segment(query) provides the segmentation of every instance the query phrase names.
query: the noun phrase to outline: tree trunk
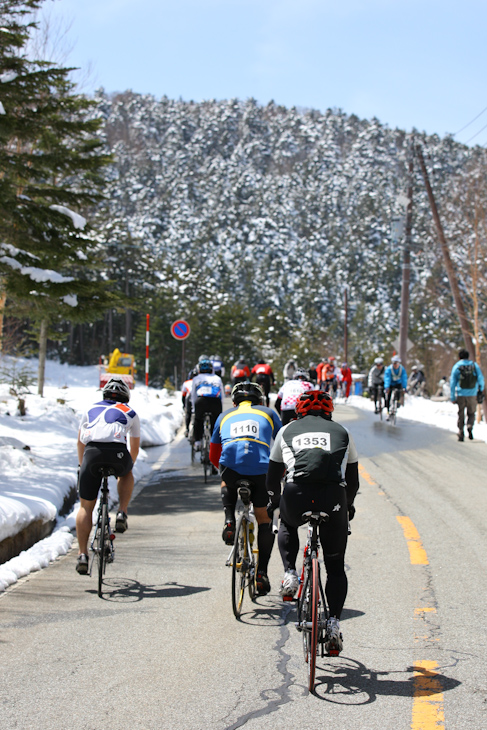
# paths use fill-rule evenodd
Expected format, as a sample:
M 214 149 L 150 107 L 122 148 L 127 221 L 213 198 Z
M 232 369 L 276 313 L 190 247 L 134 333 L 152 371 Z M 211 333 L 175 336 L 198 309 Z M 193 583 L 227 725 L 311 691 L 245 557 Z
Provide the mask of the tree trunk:
M 48 322 L 45 318 L 41 323 L 39 337 L 39 354 L 38 377 L 38 393 L 42 398 L 45 379 L 45 370 L 47 346 L 47 340 Z

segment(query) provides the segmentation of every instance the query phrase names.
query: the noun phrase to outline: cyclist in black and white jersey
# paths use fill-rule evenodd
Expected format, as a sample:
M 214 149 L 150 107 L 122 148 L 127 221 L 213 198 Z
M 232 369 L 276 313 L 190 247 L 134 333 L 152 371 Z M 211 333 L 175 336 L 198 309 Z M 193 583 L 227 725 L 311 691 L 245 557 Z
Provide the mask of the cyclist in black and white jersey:
M 304 523 L 302 513 L 325 511 L 329 516 L 329 521 L 320 525 L 319 531 L 327 577 L 325 590 L 330 612 L 325 638 L 325 648 L 341 651 L 342 643 L 339 621 L 347 593 L 347 577 L 345 571 L 345 553 L 348 536 L 348 522 L 355 514 L 354 501 L 358 488 L 358 454 L 352 438 L 347 429 L 331 420 L 333 401 L 329 394 L 311 389 L 300 396 L 296 404 L 297 419 L 280 430 L 271 451 L 266 484 L 270 499 L 268 512 L 280 507 L 280 521 L 278 544 L 285 572 L 281 588 L 281 595 L 294 595 L 298 587 L 296 561 L 299 549 L 298 527 Z M 286 469 L 286 483 L 281 497 L 281 479 Z

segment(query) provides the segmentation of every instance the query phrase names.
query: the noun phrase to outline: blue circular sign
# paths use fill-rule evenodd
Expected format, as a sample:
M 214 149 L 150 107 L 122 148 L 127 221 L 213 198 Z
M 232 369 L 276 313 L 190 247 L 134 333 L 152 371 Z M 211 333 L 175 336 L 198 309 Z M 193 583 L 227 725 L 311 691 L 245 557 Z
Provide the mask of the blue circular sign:
M 190 332 L 190 326 L 186 321 L 182 320 L 177 320 L 172 323 L 170 330 L 171 334 L 175 339 L 180 340 L 184 340 L 189 336 Z

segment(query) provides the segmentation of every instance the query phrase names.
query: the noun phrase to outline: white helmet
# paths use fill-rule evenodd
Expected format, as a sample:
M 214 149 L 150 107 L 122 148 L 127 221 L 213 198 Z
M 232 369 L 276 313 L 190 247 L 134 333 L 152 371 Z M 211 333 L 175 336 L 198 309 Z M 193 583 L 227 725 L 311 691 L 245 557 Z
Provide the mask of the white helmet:
M 392 355 L 391 362 L 394 363 L 401 363 L 401 359 L 398 355 L 394 355 L 393 357 Z
M 383 363 L 383 358 L 381 357 L 376 357 L 374 361 L 375 364 L 378 365 L 382 365 Z

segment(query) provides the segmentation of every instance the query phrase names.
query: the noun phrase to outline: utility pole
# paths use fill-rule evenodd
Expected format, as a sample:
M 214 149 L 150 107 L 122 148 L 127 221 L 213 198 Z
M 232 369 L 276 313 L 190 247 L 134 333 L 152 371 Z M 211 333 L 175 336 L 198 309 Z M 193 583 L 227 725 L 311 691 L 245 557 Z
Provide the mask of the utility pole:
M 399 338 L 399 355 L 403 364 L 406 365 L 408 348 L 407 349 L 408 335 L 409 307 L 410 295 L 410 257 L 412 237 L 412 207 L 413 185 L 413 154 L 412 146 L 413 142 L 411 139 L 408 150 L 408 183 L 407 196 L 408 200 L 406 210 L 405 243 L 404 242 L 402 273 L 401 304 Z
M 457 314 L 462 332 L 465 346 L 472 357 L 475 357 L 475 349 L 470 332 L 471 331 L 470 324 L 466 315 L 457 280 L 447 243 L 442 226 L 422 153 L 421 147 L 416 144 L 415 149 L 420 165 L 427 192 L 443 255 L 444 262 L 456 308 Z
M 345 285 L 344 292 L 344 361 L 348 363 L 348 287 L 349 286 Z

